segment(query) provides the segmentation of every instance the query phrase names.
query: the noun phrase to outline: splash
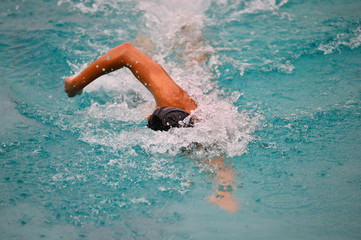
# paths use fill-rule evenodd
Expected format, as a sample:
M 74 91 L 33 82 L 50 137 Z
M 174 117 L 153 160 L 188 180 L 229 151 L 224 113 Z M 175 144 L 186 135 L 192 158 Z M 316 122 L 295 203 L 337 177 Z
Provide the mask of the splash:
M 76 113 L 85 121 L 72 124 L 72 130 L 80 133 L 80 139 L 91 144 L 98 144 L 110 147 L 123 152 L 134 153 L 134 149 L 140 148 L 149 154 L 162 154 L 175 155 L 196 145 L 202 146 L 198 153 L 200 157 L 224 154 L 228 156 L 239 156 L 247 152 L 247 146 L 254 138 L 253 133 L 258 125 L 259 116 L 255 115 L 251 118 L 247 112 L 233 105 L 243 93 L 235 92 L 229 96 L 224 93 L 213 79 L 220 63 L 216 52 L 202 35 L 204 13 L 209 7 L 210 1 L 200 1 L 195 4 L 193 1 L 162 1 L 163 4 L 145 1 L 138 4 L 140 10 L 145 11 L 144 20 L 146 27 L 140 31 L 140 35 L 147 36 L 153 50 L 152 58 L 162 65 L 170 75 L 197 103 L 199 107 L 191 114 L 197 119 L 194 129 L 172 129 L 168 132 L 155 132 L 146 127 L 146 116 L 152 113 L 154 109 L 154 101 L 150 93 L 125 69 L 110 75 L 103 76 L 85 89 L 84 97 L 90 98 L 90 106 L 80 110 Z M 99 94 L 106 100 L 96 100 Z M 81 68 L 75 70 L 79 72 Z
M 237 1 L 231 2 L 222 0 L 224 1 L 214 1 L 213 3 L 220 12 L 219 14 L 227 16 L 225 20 L 229 22 L 232 21 L 239 20 L 240 16 L 246 14 L 253 14 L 263 12 L 269 12 L 276 13 L 284 5 L 288 3 L 288 0 L 274 1 L 276 0 L 255 0 Z
M 92 14 L 98 12 L 102 12 L 106 14 L 109 14 L 112 10 L 116 11 L 117 10 L 121 10 L 119 6 L 119 3 L 130 2 L 132 1 L 128 1 L 104 0 L 94 0 L 96 1 L 90 0 L 85 0 L 80 2 L 76 1 L 68 0 L 59 0 L 57 4 L 59 6 L 66 3 L 70 3 L 71 5 L 71 9 L 74 10 L 79 10 L 84 14 L 88 13 Z
M 337 36 L 333 38 L 331 42 L 327 43 L 321 43 L 318 48 L 317 50 L 324 52 L 324 54 L 328 54 L 332 53 L 336 50 L 340 49 L 341 46 L 345 46 L 351 48 L 349 49 L 354 49 L 359 47 L 361 44 L 361 27 L 357 27 L 356 29 L 348 33 L 340 33 L 336 35 Z
M 232 18 L 236 18 L 243 14 L 249 13 L 253 13 L 266 11 L 270 11 L 274 12 L 278 10 L 279 10 L 279 8 L 288 2 L 288 0 L 284 0 L 280 1 L 277 5 L 277 1 L 273 0 L 257 0 L 253 1 L 245 1 L 244 3 L 245 5 L 243 9 L 239 11 L 232 14 L 231 16 Z

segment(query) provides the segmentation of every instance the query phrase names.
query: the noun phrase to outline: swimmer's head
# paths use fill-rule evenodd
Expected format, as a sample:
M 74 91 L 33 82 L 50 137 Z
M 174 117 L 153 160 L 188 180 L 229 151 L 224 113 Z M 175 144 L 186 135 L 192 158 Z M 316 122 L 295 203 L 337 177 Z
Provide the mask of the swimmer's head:
M 167 131 L 171 128 L 178 127 L 193 127 L 194 124 L 192 118 L 186 119 L 189 115 L 189 113 L 188 113 L 182 109 L 173 107 L 161 107 L 156 109 L 150 117 L 149 117 L 147 126 L 153 130 L 158 131 L 158 130 L 163 131 Z

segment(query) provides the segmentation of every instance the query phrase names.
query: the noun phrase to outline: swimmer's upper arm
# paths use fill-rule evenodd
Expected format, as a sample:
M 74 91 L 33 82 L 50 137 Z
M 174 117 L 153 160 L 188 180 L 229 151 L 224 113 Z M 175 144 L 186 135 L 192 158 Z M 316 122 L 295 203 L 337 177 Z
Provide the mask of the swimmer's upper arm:
M 71 84 L 66 83 L 65 90 L 69 96 L 74 96 L 75 94 L 97 78 L 105 74 L 116 70 L 123 67 L 129 68 L 133 74 L 153 95 L 158 106 L 169 106 L 178 107 L 188 111 L 187 109 L 195 109 L 195 103 L 190 101 L 183 101 L 183 99 L 189 99 L 189 96 L 180 88 L 160 65 L 129 43 L 124 43 L 114 48 L 110 51 L 96 60 L 85 69 L 77 76 L 71 79 Z

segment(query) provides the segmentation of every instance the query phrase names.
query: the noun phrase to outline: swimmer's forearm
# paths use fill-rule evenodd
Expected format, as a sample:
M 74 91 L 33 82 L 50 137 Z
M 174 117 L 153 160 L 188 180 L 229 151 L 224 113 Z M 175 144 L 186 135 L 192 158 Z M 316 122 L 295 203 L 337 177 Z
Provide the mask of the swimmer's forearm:
M 126 65 L 125 54 L 125 49 L 127 46 L 127 44 L 123 44 L 111 50 L 107 53 L 96 60 L 85 69 L 78 75 L 74 78 L 72 84 L 77 90 L 81 90 L 93 81 L 101 76 L 114 71 L 118 70 Z
M 124 67 L 129 68 L 133 74 L 154 96 L 157 106 L 170 106 L 182 108 L 189 113 L 197 107 L 196 103 L 191 99 L 187 93 L 176 84 L 162 67 L 150 58 L 129 43 L 125 43 L 113 49 L 92 63 L 77 76 L 67 78 L 65 81 L 65 90 L 68 94 L 69 98 L 81 93 L 81 90 L 93 81 L 103 75 Z
M 161 72 L 163 75 L 167 75 L 163 69 L 157 64 L 144 54 L 142 53 L 129 43 L 124 43 L 113 49 L 101 57 L 96 60 L 85 69 L 78 75 L 72 79 L 72 86 L 78 91 L 82 89 L 96 79 L 103 75 L 117 70 L 123 67 L 127 67 L 131 70 L 135 77 L 146 86 L 149 85 L 151 78 L 150 73 L 157 73 Z

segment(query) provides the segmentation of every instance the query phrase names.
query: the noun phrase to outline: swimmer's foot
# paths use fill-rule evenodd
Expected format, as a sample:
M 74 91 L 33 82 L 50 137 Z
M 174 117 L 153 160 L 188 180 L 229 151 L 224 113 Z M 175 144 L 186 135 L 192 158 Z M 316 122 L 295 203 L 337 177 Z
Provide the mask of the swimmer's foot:
M 217 194 L 213 195 L 209 198 L 209 202 L 212 204 L 216 205 L 222 209 L 230 213 L 234 213 L 238 211 L 239 210 L 238 203 L 234 198 L 230 192 L 218 192 Z

